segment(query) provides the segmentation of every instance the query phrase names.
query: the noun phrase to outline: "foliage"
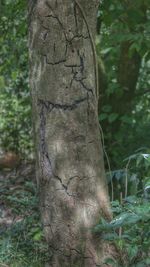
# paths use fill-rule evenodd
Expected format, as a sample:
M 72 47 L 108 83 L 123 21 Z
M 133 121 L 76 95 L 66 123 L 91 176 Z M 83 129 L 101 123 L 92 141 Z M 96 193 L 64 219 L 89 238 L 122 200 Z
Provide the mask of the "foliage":
M 28 72 L 27 39 L 26 6 L 26 1 L 23 0 L 21 1 L 16 0 L 12 1 L 6 0 L 8 1 L 1 1 L 0 14 L 1 12 L 0 23 L 0 56 L 1 60 L 0 73 L 0 100 L 1 104 L 0 109 L 0 136 L 1 134 L 0 146 L 5 150 L 15 150 L 16 152 L 20 152 L 20 154 L 27 154 L 32 149 L 31 126 L 31 110 L 30 97 L 28 83 Z
M 102 1 L 98 15 L 97 53 L 103 62 L 103 68 L 105 71 L 105 79 L 106 81 L 103 86 L 103 78 L 100 74 L 100 112 L 99 119 L 103 129 L 104 133 L 106 149 L 111 160 L 111 164 L 113 168 L 122 168 L 123 158 L 128 156 L 140 147 L 149 147 L 149 141 L 147 133 L 150 129 L 149 125 L 150 103 L 149 89 L 150 81 L 149 65 L 150 63 L 150 50 L 149 46 L 150 38 L 150 18 L 149 1 L 137 0 L 139 1 L 121 1 L 117 0 L 113 1 L 104 0 Z
M 138 151 L 137 153 L 130 156 L 131 157 L 126 158 L 124 162 L 127 162 L 126 168 L 122 170 L 118 170 L 114 171 L 108 176 L 113 182 L 116 188 L 117 183 L 117 189 L 114 193 L 117 200 L 112 201 L 112 209 L 114 216 L 113 220 L 109 222 L 101 218 L 100 223 L 94 227 L 94 232 L 100 235 L 101 238 L 115 244 L 120 254 L 120 259 L 114 262 L 111 262 L 113 266 L 117 267 L 121 266 L 130 267 L 145 267 L 150 265 L 149 253 L 150 243 L 150 228 L 149 230 L 150 215 L 150 154 L 146 153 L 142 153 Z M 109 261 L 111 260 L 106 258 L 106 262 Z
M 119 250 L 121 254 L 120 255 L 120 261 L 119 266 L 134 267 L 141 266 L 145 267 L 150 265 L 149 255 L 150 239 L 149 223 L 150 219 L 150 207 L 149 203 L 145 200 L 134 196 L 130 196 L 123 200 L 123 203 L 121 204 L 117 201 L 112 202 L 112 209 L 115 215 L 114 219 L 109 223 L 102 219 L 101 218 L 100 224 L 97 225 L 94 230 L 95 232 L 100 234 L 101 238 L 106 240 L 113 241 Z
M 143 153 L 140 151 L 136 151 L 136 153 L 130 156 L 123 161 L 125 165 L 126 166 L 122 169 L 114 170 L 110 172 L 107 173 L 107 178 L 109 185 L 111 181 L 112 181 L 114 189 L 114 195 L 115 199 L 120 199 L 121 196 L 125 197 L 128 195 L 139 195 L 143 194 L 148 198 L 146 199 L 150 199 L 150 155 L 148 150 Z

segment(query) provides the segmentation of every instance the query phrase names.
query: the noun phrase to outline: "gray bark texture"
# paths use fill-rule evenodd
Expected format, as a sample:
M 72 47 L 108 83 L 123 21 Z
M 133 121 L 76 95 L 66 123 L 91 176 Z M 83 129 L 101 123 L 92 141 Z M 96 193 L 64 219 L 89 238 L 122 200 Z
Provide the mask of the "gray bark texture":
M 101 216 L 110 217 L 109 201 L 105 174 L 104 172 L 103 155 L 100 136 L 97 108 L 97 77 L 94 41 L 96 29 L 96 16 L 98 4 L 97 0 L 90 1 L 86 0 L 80 0 L 76 1 L 70 0 L 39 0 L 35 1 L 29 1 L 29 46 L 30 68 L 30 83 L 32 92 L 33 114 L 35 132 L 37 159 L 37 178 L 39 183 L 42 220 L 45 234 L 52 256 L 49 267 L 93 267 L 98 266 L 102 262 L 104 247 L 98 237 L 92 233 L 92 228 L 98 223 Z

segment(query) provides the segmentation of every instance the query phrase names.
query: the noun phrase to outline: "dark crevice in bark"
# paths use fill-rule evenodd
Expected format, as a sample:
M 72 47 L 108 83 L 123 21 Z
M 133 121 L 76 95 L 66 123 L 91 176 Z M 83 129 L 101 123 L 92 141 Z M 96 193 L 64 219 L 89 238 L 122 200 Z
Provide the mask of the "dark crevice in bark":
M 93 90 L 89 88 L 83 83 L 83 79 L 79 80 L 80 79 L 77 80 L 86 91 L 89 92 L 93 95 L 94 95 L 93 92 Z
M 43 180 L 49 181 L 50 178 L 56 178 L 61 184 L 63 188 L 67 191 L 67 187 L 63 184 L 61 178 L 54 174 L 53 169 L 52 171 L 52 166 L 47 149 L 46 141 L 45 138 L 46 120 L 46 112 L 48 111 L 52 111 L 53 108 L 51 107 L 50 109 L 51 103 L 50 105 L 44 104 L 44 101 L 39 101 L 40 109 L 40 145 L 41 157 L 41 161 L 42 177 L 45 178 L 47 178 Z
M 81 86 L 81 88 L 84 88 L 85 90 L 93 95 L 94 95 L 93 90 L 92 88 L 88 88 L 83 81 L 87 79 L 87 77 L 85 77 L 83 73 L 84 71 L 84 60 L 82 56 L 80 56 L 80 65 L 78 66 L 69 66 L 72 67 L 73 78 L 72 79 L 70 85 L 72 85 L 74 79 L 77 82 L 79 82 Z M 76 69 L 77 67 L 77 71 Z M 79 68 L 79 72 L 78 70 Z M 80 75 L 81 73 L 81 77 Z M 79 74 L 79 78 L 78 76 Z
M 67 185 L 64 184 L 59 176 L 55 174 L 52 168 L 52 164 L 47 150 L 47 146 L 45 138 L 46 120 L 46 114 L 52 111 L 54 107 L 55 108 L 63 108 L 63 110 L 66 110 L 66 104 L 65 106 L 56 104 L 55 105 L 48 101 L 38 100 L 38 104 L 40 107 L 40 144 L 41 158 L 41 162 L 42 178 L 45 179 L 41 181 L 44 182 L 48 183 L 50 179 L 53 178 L 57 179 L 60 183 L 62 187 L 62 189 L 57 189 L 60 190 L 64 190 L 67 195 L 73 197 L 78 196 L 75 194 L 71 194 L 68 192 L 68 188 L 70 183 L 72 179 L 77 178 L 77 176 L 75 176 L 68 178 L 68 180 Z M 67 105 L 67 109 L 68 111 L 68 107 Z M 70 106 L 69 109 L 70 111 Z
M 87 36 L 82 34 L 78 34 L 78 33 L 73 36 L 72 38 L 68 39 L 64 28 L 62 24 L 57 16 L 49 15 L 48 16 L 44 16 L 44 18 L 52 18 L 56 19 L 59 23 L 59 24 L 61 27 L 61 28 L 63 31 L 65 38 L 66 42 L 70 44 L 73 40 L 77 38 L 80 39 L 81 39 L 81 38 L 86 40 L 90 38 L 89 37 L 87 34 Z M 45 27 L 47 26 L 43 25 L 43 19 L 42 21 L 41 16 L 39 16 L 39 19 L 41 23 L 41 25 L 45 30 L 50 31 L 50 27 Z
M 48 101 L 44 101 L 39 99 L 38 102 L 39 107 L 40 105 L 40 142 L 41 160 L 41 164 L 42 176 L 43 180 L 41 182 L 46 185 L 49 181 L 52 177 L 53 178 L 57 179 L 60 183 L 62 187 L 62 189 L 56 189 L 56 191 L 59 190 L 64 190 L 66 194 L 70 197 L 77 197 L 77 192 L 76 194 L 70 193 L 68 188 L 72 180 L 76 178 L 79 178 L 79 182 L 80 181 L 86 178 L 86 179 L 89 177 L 85 177 L 73 176 L 69 178 L 68 177 L 68 181 L 66 185 L 62 182 L 62 180 L 59 176 L 54 173 L 49 155 L 47 150 L 47 146 L 45 138 L 46 120 L 46 114 L 50 112 L 55 108 L 63 108 L 63 110 L 66 110 L 66 104 L 65 106 L 56 104 L 55 105 Z M 67 105 L 67 109 L 68 111 L 68 107 Z M 70 106 L 69 109 L 70 111 Z
M 83 9 L 82 10 L 82 6 L 78 3 L 81 3 L 75 0 L 74 3 L 75 6 L 74 10 L 78 9 L 81 13 L 82 17 L 87 29 L 88 35 L 90 42 L 93 54 L 94 63 L 95 67 L 95 88 L 96 88 L 95 92 L 97 95 L 98 98 L 98 89 L 99 91 L 98 84 L 98 79 L 97 58 L 96 54 L 95 43 L 93 37 L 91 33 L 91 29 L 89 24 L 88 23 L 86 16 Z M 74 13 L 74 16 L 78 15 L 77 14 L 76 10 Z
M 83 56 L 80 55 L 80 59 L 81 67 L 81 72 L 83 76 L 83 72 L 85 68 L 84 65 L 84 61 Z
M 75 255 L 75 254 L 79 255 L 77 256 L 78 260 L 78 263 L 80 260 L 80 264 L 84 262 L 81 261 L 86 260 L 92 260 L 93 264 L 94 262 L 95 267 L 99 266 L 101 265 L 97 265 L 93 259 L 93 256 L 89 257 L 91 256 L 85 256 L 83 251 L 83 253 L 74 248 L 69 248 L 69 252 L 70 252 L 69 254 L 65 254 L 64 251 L 65 251 L 63 247 L 61 248 L 57 248 L 51 245 L 49 245 L 49 249 L 50 249 L 52 253 L 52 258 L 54 255 L 55 257 L 57 253 L 59 255 L 60 253 L 63 257 L 68 258 L 68 259 L 70 262 L 70 266 L 73 266 L 71 265 L 72 263 L 72 259 Z
M 71 39 L 66 39 L 68 43 L 71 43 L 74 39 L 79 38 L 77 39 L 81 39 L 81 38 L 86 40 L 89 39 L 89 36 L 85 36 L 82 34 L 78 34 L 74 35 Z
M 49 32 L 50 31 L 46 30 L 48 31 L 43 34 L 43 38 L 44 42 L 45 42 Z
M 38 99 L 38 105 L 41 106 L 45 107 L 48 112 L 50 112 L 54 109 L 62 110 L 67 111 L 71 111 L 77 108 L 78 108 L 79 105 L 87 100 L 87 97 L 83 97 L 83 98 L 78 99 L 74 101 L 74 102 L 70 104 L 66 104 L 54 103 L 53 102 L 40 99 Z
M 80 65 L 74 64 L 69 64 L 71 65 L 68 64 L 63 66 L 66 66 L 64 67 L 71 68 L 78 68 L 82 65 L 78 64 Z
M 77 34 L 80 30 L 79 29 L 77 14 L 77 9 L 82 15 L 83 16 L 82 11 L 81 11 L 79 6 L 78 5 L 76 1 L 74 1 L 74 11 L 75 25 L 76 23 Z M 90 38 L 90 35 L 88 27 L 87 22 L 84 17 L 83 18 L 87 28 L 88 34 L 87 38 L 91 39 Z
M 51 15 L 44 16 L 51 18 L 51 17 L 57 20 L 60 26 L 63 31 L 66 41 L 66 48 L 64 52 L 64 58 L 60 60 L 58 60 L 54 62 L 50 62 L 47 54 L 42 54 L 41 52 L 41 55 L 45 57 L 46 63 L 46 64 L 51 65 L 56 65 L 60 64 L 65 63 L 64 65 L 65 67 L 74 68 L 80 68 L 80 71 L 82 75 L 81 79 L 80 77 L 77 77 L 78 72 L 74 72 L 74 76 L 72 80 L 71 79 L 70 87 L 72 84 L 73 80 L 75 80 L 80 83 L 81 87 L 82 88 L 83 88 L 88 92 L 89 92 L 93 95 L 94 95 L 93 90 L 92 88 L 88 88 L 84 82 L 82 81 L 86 79 L 86 77 L 83 77 L 84 65 L 84 55 L 80 55 L 80 53 L 78 49 L 77 52 L 78 56 L 80 59 L 80 63 L 79 65 L 75 64 L 74 65 L 70 64 L 67 64 L 67 56 L 68 44 L 72 44 L 72 42 L 76 37 L 79 38 L 81 37 L 85 39 L 89 38 L 91 42 L 90 34 L 87 22 L 84 17 L 84 21 L 85 23 L 87 28 L 88 36 L 84 37 L 81 33 L 79 36 L 77 28 L 77 35 L 73 36 L 71 40 L 68 40 L 63 25 L 58 17 L 58 16 L 50 14 Z M 77 8 L 80 9 L 76 2 L 75 4 L 74 2 L 75 7 L 74 8 L 74 17 L 75 15 L 76 27 L 78 23 L 76 15 L 76 10 Z M 46 0 L 46 4 L 53 13 L 55 13 L 54 12 L 49 2 L 47 1 Z M 40 21 L 42 22 L 42 26 L 45 28 L 44 24 L 43 26 L 43 22 L 40 17 Z M 44 38 L 44 42 L 47 35 L 47 32 Z M 92 42 L 91 45 L 93 49 L 93 43 Z M 47 31 L 48 30 L 50 29 L 46 27 Z M 80 11 L 81 13 L 81 10 Z M 95 57 L 95 54 L 94 55 Z M 76 106 L 76 103 L 75 104 Z
M 54 65 L 52 66 L 56 65 L 61 64 L 67 61 L 65 60 L 67 59 L 59 60 L 57 61 L 53 63 L 54 62 L 49 62 L 46 54 L 40 54 L 45 57 L 46 64 L 50 65 Z M 66 52 L 65 53 L 66 55 Z
M 77 31 L 78 33 L 78 25 L 77 14 L 76 5 L 74 1 L 74 14 L 75 22 Z
M 41 106 L 40 113 L 40 144 L 41 160 L 41 164 L 42 178 L 43 176 L 42 182 L 46 182 L 50 180 L 49 179 L 52 173 L 52 169 L 51 164 L 49 159 L 46 145 L 45 140 L 45 134 L 46 118 L 44 108 L 44 106 Z
M 69 185 L 73 179 L 78 178 L 79 178 L 79 176 L 72 176 L 74 177 L 70 177 L 68 180 L 67 185 L 67 189 Z M 80 178 L 80 179 L 81 179 L 82 178 Z
M 54 15 L 53 16 L 52 14 L 44 17 L 51 17 L 56 19 L 61 27 L 63 31 L 65 36 L 66 36 L 65 30 L 62 23 L 61 22 L 59 18 L 59 17 L 54 14 L 54 10 L 53 9 L 48 1 L 45 2 L 45 3 L 49 9 L 53 12 Z

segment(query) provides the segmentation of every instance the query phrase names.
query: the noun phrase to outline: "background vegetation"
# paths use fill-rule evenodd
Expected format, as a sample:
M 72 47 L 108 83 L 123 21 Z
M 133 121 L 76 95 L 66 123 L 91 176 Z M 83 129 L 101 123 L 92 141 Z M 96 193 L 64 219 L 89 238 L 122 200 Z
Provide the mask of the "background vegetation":
M 112 202 L 112 208 L 114 212 L 114 220 L 109 223 L 102 219 L 94 229 L 101 237 L 115 243 L 120 252 L 120 258 L 113 262 L 108 258 L 106 262 L 116 266 L 129 266 L 134 267 L 150 266 L 150 250 L 150 231 L 149 227 L 150 215 L 150 145 L 150 55 L 150 9 L 148 0 L 125 1 L 113 0 L 102 0 L 100 6 L 97 19 L 97 37 L 96 42 L 99 66 L 100 88 L 99 113 L 99 120 L 103 130 L 104 140 L 103 145 L 105 157 L 105 163 Z M 32 160 L 33 156 L 31 109 L 30 95 L 28 81 L 27 19 L 27 9 L 25 0 L 0 0 L 0 7 L 0 127 L 0 151 L 2 156 L 11 151 L 22 159 L 17 171 L 4 169 L 0 159 L 0 183 L 1 187 L 0 206 L 0 266 L 23 267 L 42 267 L 48 259 L 47 248 L 45 244 L 39 217 L 37 191 L 35 186 L 34 171 Z

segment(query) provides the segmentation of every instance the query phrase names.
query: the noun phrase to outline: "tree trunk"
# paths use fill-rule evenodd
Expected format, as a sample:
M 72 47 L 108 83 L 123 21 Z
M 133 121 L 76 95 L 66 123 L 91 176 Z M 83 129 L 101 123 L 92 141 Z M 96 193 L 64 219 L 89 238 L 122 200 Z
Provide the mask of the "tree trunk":
M 46 238 L 52 253 L 52 258 L 50 264 L 51 267 L 93 267 L 98 266 L 102 262 L 103 250 L 103 246 L 98 239 L 91 231 L 102 215 L 110 219 L 109 202 L 106 179 L 104 171 L 103 156 L 100 137 L 97 107 L 97 96 L 96 94 L 97 82 L 95 62 L 95 53 L 94 42 L 96 26 L 96 16 L 98 1 L 78 0 L 50 1 L 42 0 L 33 1 L 29 0 L 29 15 L 30 19 L 29 32 L 30 76 L 30 83 L 32 91 L 33 113 L 36 143 L 37 159 L 37 176 L 40 190 L 41 210 L 43 225 Z

